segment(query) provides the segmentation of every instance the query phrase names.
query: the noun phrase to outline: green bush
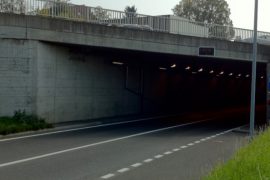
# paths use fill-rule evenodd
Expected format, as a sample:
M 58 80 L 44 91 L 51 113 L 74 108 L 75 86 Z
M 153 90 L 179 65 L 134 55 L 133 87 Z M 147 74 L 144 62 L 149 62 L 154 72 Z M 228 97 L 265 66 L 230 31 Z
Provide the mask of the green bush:
M 20 132 L 37 130 L 49 128 L 52 128 L 52 125 L 45 122 L 45 120 L 36 116 L 37 115 L 29 115 L 24 111 L 18 110 L 20 111 L 15 111 L 13 116 L 11 117 L 0 117 L 0 133 L 1 135 L 5 135 L 13 133 L 17 133 Z

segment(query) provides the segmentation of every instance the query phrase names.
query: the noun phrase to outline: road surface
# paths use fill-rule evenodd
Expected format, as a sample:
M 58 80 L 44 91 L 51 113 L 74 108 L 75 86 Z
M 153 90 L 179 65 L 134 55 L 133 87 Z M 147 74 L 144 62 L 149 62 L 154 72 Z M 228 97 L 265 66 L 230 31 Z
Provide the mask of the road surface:
M 209 171 L 215 164 L 226 161 L 247 139 L 246 134 L 234 132 L 232 129 L 243 125 L 235 119 L 208 118 L 204 119 L 197 119 L 196 122 L 184 122 L 182 117 L 173 117 L 175 118 L 143 119 L 94 127 L 86 127 L 66 130 L 58 132 L 52 132 L 45 134 L 7 139 L 0 139 L 0 179 L 7 180 L 81 180 L 108 179 L 133 180 L 153 179 L 157 180 L 184 179 L 198 179 L 209 172 Z

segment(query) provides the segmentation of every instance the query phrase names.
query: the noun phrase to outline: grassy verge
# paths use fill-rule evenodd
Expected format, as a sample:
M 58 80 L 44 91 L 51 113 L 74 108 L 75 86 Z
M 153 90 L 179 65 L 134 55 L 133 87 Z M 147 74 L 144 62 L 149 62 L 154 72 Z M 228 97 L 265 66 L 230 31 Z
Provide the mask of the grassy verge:
M 225 164 L 217 167 L 206 177 L 202 179 L 207 180 L 266 180 L 270 179 L 270 128 L 268 130 L 261 134 L 253 140 L 250 144 L 243 148 L 239 150 L 233 158 Z
M 12 117 L 0 117 L 0 135 L 6 135 L 8 134 L 22 132 L 27 131 L 38 130 L 48 128 L 52 128 L 52 125 L 45 122 L 45 120 L 37 117 L 38 116 L 32 115 L 28 115 L 24 112 L 26 111 L 16 111 Z

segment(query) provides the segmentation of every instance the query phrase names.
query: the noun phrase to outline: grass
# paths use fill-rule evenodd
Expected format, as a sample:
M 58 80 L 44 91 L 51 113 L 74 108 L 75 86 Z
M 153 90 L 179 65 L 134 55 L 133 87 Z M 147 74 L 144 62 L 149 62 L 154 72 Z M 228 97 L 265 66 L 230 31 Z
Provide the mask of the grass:
M 205 180 L 270 180 L 270 128 L 255 138 L 252 142 L 238 151 L 233 158 L 223 165 L 220 165 L 213 170 L 207 177 L 203 178 Z
M 0 117 L 0 133 L 1 135 L 5 135 L 15 133 L 27 131 L 33 131 L 48 128 L 52 128 L 52 125 L 45 122 L 45 120 L 34 115 L 28 115 L 24 112 L 26 111 L 16 111 L 12 117 Z

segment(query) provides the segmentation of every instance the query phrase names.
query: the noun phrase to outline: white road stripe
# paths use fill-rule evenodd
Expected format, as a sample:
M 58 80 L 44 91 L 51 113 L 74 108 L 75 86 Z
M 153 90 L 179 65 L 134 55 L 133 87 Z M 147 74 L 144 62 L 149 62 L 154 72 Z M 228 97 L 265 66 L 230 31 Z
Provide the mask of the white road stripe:
M 215 134 L 214 136 L 208 137 L 207 138 L 196 141 L 194 143 L 190 143 L 186 146 L 182 146 L 180 147 L 181 149 L 188 148 L 190 146 L 192 146 L 201 142 L 202 141 L 206 141 L 207 139 L 211 139 L 211 137 L 213 138 L 217 136 Z M 130 170 L 129 168 L 124 168 L 119 170 L 116 172 L 123 173 Z M 109 174 L 105 176 L 103 176 L 100 178 L 107 179 L 114 176 L 114 174 Z M 130 166 L 134 167 L 136 167 L 134 168 L 144 165 L 141 163 L 137 163 Z M 153 161 L 153 159 L 147 159 L 142 162 L 148 163 Z M 161 158 L 164 156 L 160 154 L 155 156 L 153 156 L 157 159 Z M 237 128 L 233 128 L 233 129 L 223 132 L 225 134 L 232 131 L 233 130 Z M 164 153 L 166 155 L 171 154 L 174 152 L 168 151 Z M 180 150 L 179 148 L 176 148 L 172 150 L 175 151 L 175 152 Z
M 130 170 L 129 168 L 124 168 L 119 170 L 116 172 L 122 173 L 126 172 Z
M 172 154 L 172 152 L 170 151 L 168 151 L 163 154 L 167 155 Z
M 158 159 L 163 157 L 163 155 L 156 155 L 155 158 Z
M 153 161 L 153 159 L 147 159 L 143 161 L 146 163 L 148 163 Z
M 61 130 L 57 131 L 43 133 L 30 135 L 23 136 L 11 138 L 0 139 L 0 142 L 4 142 L 9 141 L 23 139 L 35 137 L 50 135 L 63 133 L 75 131 L 90 129 L 102 127 L 117 125 L 132 123 L 143 121 L 148 121 L 150 120 L 163 118 L 177 116 L 175 115 L 171 115 L 169 116 L 159 116 L 148 118 L 146 118 L 134 120 L 120 122 L 110 123 L 100 125 L 90 126 L 78 128 L 74 128 L 65 130 Z M 202 121 L 198 121 L 198 123 L 200 122 L 204 122 Z M 206 121 L 208 120 L 203 120 Z
M 104 144 L 113 142 L 127 139 L 131 138 L 145 135 L 163 131 L 172 129 L 185 126 L 194 124 L 206 121 L 209 119 L 205 120 L 203 120 L 190 123 L 189 123 L 178 125 L 162 128 L 144 132 L 126 136 L 118 138 L 108 140 L 90 144 L 82 146 L 72 148 L 63 150 L 41 155 L 23 159 L 9 162 L 0 164 L 0 168 L 8 166 L 22 163 L 39 159 L 57 155 L 73 151 L 75 151 L 87 148 Z
M 143 164 L 139 163 L 137 163 L 130 166 L 137 168 L 136 167 L 142 166 L 141 165 Z
M 101 179 L 108 179 L 116 175 L 112 174 L 108 174 L 106 175 L 101 177 Z

